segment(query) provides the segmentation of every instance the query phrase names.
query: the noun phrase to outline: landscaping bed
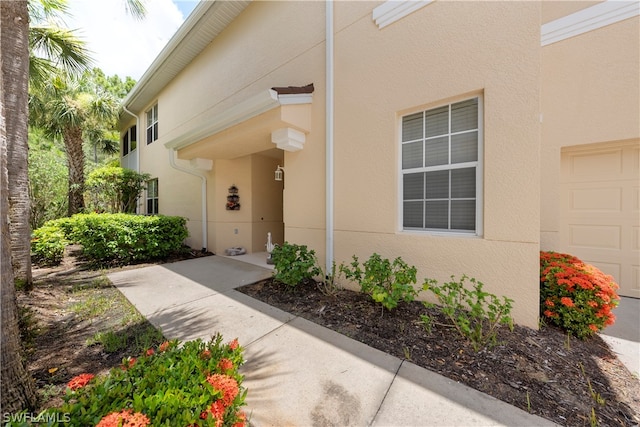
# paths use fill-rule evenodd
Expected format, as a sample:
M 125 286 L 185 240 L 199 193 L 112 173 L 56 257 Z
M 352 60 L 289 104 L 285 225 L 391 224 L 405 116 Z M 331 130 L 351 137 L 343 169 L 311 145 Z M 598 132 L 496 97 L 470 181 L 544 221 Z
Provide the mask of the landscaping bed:
M 435 372 L 525 410 L 563 425 L 572 426 L 592 425 L 592 420 L 603 426 L 636 426 L 640 420 L 640 380 L 629 372 L 598 335 L 586 340 L 571 338 L 557 327 L 545 326 L 538 331 L 516 325 L 512 332 L 506 327 L 498 327 L 498 346 L 476 352 L 471 344 L 453 329 L 440 310 L 426 308 L 418 301 L 402 302 L 392 311 L 384 310 L 368 296 L 359 292 L 341 289 L 334 294 L 323 293 L 314 281 L 292 287 L 268 279 L 258 283 L 241 287 L 239 291 L 266 303 L 319 324 L 385 352 Z M 420 319 L 424 313 L 432 317 L 431 332 L 427 331 Z
M 543 326 L 539 331 L 516 326 L 513 331 L 499 326 L 496 346 L 478 351 L 452 328 L 439 310 L 426 308 L 419 302 L 402 302 L 390 312 L 363 293 L 341 289 L 329 295 L 311 281 L 292 287 L 286 286 L 269 279 L 237 289 L 247 295 L 336 331 L 366 344 L 457 381 L 561 425 L 578 426 L 597 424 L 604 426 L 634 426 L 640 422 L 640 380 L 629 372 L 598 335 L 586 340 L 570 339 L 564 331 L 552 326 Z M 163 339 L 145 319 L 134 316 L 126 300 L 105 277 L 107 270 L 88 270 L 76 247 L 69 247 L 60 267 L 34 269 L 35 288 L 31 293 L 18 292 L 18 300 L 27 324 L 28 368 L 35 380 L 41 397 L 40 409 L 60 405 L 60 396 L 70 379 L 84 372 L 103 373 L 121 364 L 123 358 L 139 352 L 147 343 L 136 342 L 135 337 L 148 336 L 156 345 Z M 104 344 L 95 341 L 96 334 L 116 330 L 120 336 L 131 337 L 123 348 L 108 353 Z M 91 301 L 110 301 L 109 309 L 99 315 L 91 315 Z M 430 333 L 426 330 L 420 318 L 426 313 L 432 317 Z M 191 251 L 180 256 L 189 258 L 207 255 Z M 84 306 L 89 308 L 88 313 L 77 308 Z

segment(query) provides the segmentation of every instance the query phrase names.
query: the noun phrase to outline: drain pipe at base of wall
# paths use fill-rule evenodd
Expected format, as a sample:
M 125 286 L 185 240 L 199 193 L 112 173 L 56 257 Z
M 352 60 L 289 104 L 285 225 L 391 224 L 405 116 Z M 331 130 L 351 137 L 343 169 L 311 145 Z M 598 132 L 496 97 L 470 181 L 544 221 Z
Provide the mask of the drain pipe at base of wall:
M 334 42 L 333 9 L 333 0 L 326 1 L 326 114 L 326 212 L 326 275 L 331 274 L 334 258 L 334 238 L 333 234 L 334 220 L 334 178 L 333 173 L 334 169 L 333 158 L 334 130 L 334 62 Z
M 179 171 L 201 178 L 201 190 L 202 212 L 202 251 L 203 253 L 207 251 L 208 243 L 207 212 L 207 180 L 205 174 L 193 169 L 183 167 L 176 164 L 175 158 L 176 150 L 172 148 L 168 148 L 170 166 Z

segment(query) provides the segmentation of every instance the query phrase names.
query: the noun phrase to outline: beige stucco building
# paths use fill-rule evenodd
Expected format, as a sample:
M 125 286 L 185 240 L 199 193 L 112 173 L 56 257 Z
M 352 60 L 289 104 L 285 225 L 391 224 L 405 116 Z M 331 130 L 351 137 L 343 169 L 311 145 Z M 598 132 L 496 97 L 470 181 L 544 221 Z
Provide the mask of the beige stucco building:
M 639 10 L 638 2 L 460 2 L 446 1 L 390 2 L 201 1 L 125 100 L 122 113 L 123 165 L 154 176 L 139 212 L 186 216 L 189 221 L 189 245 L 222 254 L 227 248 L 240 246 L 251 252 L 264 252 L 268 231 L 276 244 L 288 241 L 315 249 L 323 265 L 348 261 L 353 254 L 364 260 L 374 252 L 391 259 L 399 256 L 419 269 L 418 277 L 444 280 L 464 274 L 482 281 L 488 291 L 515 299 L 513 315 L 517 323 L 538 327 L 539 249 L 570 252 L 614 275 L 627 295 L 640 297 L 639 161 L 640 157 Z M 273 179 L 278 168 L 283 180 Z

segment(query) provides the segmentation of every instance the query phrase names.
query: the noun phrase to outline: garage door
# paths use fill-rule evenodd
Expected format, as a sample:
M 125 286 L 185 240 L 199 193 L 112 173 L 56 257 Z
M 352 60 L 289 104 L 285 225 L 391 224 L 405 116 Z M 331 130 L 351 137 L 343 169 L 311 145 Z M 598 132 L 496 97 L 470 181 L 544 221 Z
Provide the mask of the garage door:
M 619 295 L 640 298 L 640 140 L 624 142 L 588 145 L 563 149 L 561 167 L 561 198 L 562 202 L 560 236 L 563 250 L 576 256 L 613 276 L 620 286 Z

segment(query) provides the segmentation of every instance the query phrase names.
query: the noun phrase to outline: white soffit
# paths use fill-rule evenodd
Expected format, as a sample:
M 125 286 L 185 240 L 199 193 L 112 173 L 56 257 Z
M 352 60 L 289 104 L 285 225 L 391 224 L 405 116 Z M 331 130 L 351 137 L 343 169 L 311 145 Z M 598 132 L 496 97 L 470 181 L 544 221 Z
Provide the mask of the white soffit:
M 297 94 L 279 95 L 274 89 L 269 89 L 234 105 L 205 123 L 165 143 L 165 147 L 171 149 L 182 149 L 207 137 L 213 135 L 268 111 L 283 105 L 300 104 L 308 104 L 312 103 L 312 98 L 311 94 Z
M 542 25 L 541 30 L 541 45 L 544 46 L 552 44 L 620 21 L 640 15 L 640 2 L 636 1 L 628 1 L 608 0 Z
M 390 0 L 378 6 L 373 10 L 372 17 L 379 29 L 381 29 L 397 21 L 415 11 L 431 3 L 434 0 L 417 0 L 413 1 L 401 0 Z
M 132 111 L 139 111 L 156 98 L 162 89 L 201 53 L 249 4 L 249 0 L 224 1 L 220 0 L 208 0 L 199 2 L 192 12 L 152 63 L 121 104 Z

